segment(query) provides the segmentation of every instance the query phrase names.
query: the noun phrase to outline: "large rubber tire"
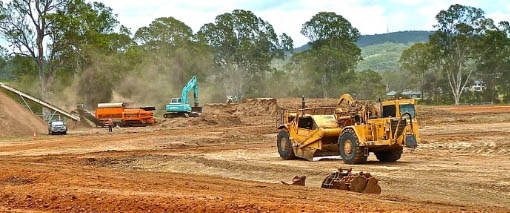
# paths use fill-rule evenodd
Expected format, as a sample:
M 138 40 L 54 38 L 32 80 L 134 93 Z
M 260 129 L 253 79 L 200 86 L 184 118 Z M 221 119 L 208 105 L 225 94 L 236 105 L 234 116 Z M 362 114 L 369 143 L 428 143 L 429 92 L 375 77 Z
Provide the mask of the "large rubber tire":
M 375 152 L 375 154 L 378 160 L 382 162 L 394 162 L 400 159 L 404 148 L 400 147 L 397 149 L 395 149 L 387 151 L 379 152 Z
M 358 138 L 355 133 L 353 129 L 349 129 L 345 131 L 344 131 L 339 138 L 339 142 L 338 142 L 340 153 L 341 156 L 344 161 L 344 163 L 349 164 L 359 164 L 364 163 L 368 160 L 367 159 L 368 156 L 364 156 L 363 149 L 358 146 L 358 142 L 359 142 Z
M 282 131 L 278 134 L 277 139 L 277 144 L 278 152 L 281 158 L 285 160 L 290 160 L 295 158 L 295 156 L 290 139 L 288 132 L 284 131 Z

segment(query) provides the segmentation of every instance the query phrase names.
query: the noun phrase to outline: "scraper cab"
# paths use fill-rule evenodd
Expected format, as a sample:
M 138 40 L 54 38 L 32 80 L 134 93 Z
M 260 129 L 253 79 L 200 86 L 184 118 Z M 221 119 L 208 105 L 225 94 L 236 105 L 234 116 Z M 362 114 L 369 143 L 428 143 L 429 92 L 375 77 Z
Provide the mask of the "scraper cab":
M 419 140 L 415 108 L 415 100 L 411 99 L 405 100 L 392 100 L 376 103 L 360 101 L 355 101 L 349 94 L 341 96 L 336 107 L 308 108 L 293 110 L 284 109 L 277 112 L 277 127 L 279 131 L 277 138 L 277 147 L 281 158 L 289 160 L 297 157 L 309 160 L 319 160 L 323 158 L 341 158 L 348 164 L 365 163 L 370 152 L 374 153 L 379 161 L 392 162 L 400 159 L 404 147 L 416 148 Z

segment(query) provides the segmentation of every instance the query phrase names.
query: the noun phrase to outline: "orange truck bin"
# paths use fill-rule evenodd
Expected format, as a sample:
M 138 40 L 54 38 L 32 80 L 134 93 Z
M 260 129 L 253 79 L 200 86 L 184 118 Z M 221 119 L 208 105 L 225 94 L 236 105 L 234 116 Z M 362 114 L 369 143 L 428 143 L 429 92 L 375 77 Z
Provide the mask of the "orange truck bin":
M 111 118 L 115 125 L 124 126 L 142 126 L 151 125 L 155 123 L 153 115 L 153 111 L 156 108 L 154 107 L 126 108 L 124 103 L 102 103 L 98 105 L 95 115 L 97 119 L 105 123 Z

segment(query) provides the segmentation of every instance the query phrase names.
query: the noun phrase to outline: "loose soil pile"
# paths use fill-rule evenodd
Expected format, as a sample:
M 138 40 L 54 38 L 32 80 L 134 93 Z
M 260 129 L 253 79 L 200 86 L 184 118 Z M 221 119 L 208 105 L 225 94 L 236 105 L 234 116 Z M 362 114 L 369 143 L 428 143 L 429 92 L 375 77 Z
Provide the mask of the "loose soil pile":
M 267 123 L 266 121 L 272 120 L 279 107 L 276 99 L 270 98 L 258 98 L 256 99 L 248 99 L 240 103 L 228 104 L 209 104 L 204 107 L 204 112 L 201 118 L 201 121 L 207 123 L 208 125 L 227 126 L 258 123 Z M 196 124 L 201 124 L 197 122 Z
M 315 98 L 305 98 L 305 105 L 307 108 L 322 107 L 333 107 L 337 106 L 338 98 L 317 99 Z M 302 103 L 302 99 L 300 98 L 280 98 L 282 99 L 278 99 L 278 106 L 288 109 L 297 109 L 301 108 Z
M 35 115 L 31 113 L 28 109 L 17 102 L 2 92 L 0 92 L 0 137 L 17 137 L 33 135 L 34 131 L 39 134 L 43 134 L 47 132 L 47 125 L 42 119 Z
M 209 104 L 204 107 L 204 114 L 218 115 L 229 114 L 241 117 L 245 117 L 250 116 L 250 117 L 257 116 L 271 116 L 275 115 L 279 107 L 278 108 L 277 100 L 272 98 L 259 98 L 255 99 L 248 99 L 240 103 L 230 104 Z
M 248 99 L 240 103 L 226 104 L 208 104 L 204 106 L 202 115 L 200 117 L 192 118 L 175 118 L 159 120 L 157 122 L 157 126 L 164 128 L 194 127 L 211 126 L 223 126 L 221 127 L 236 126 L 250 124 L 266 124 L 273 121 L 274 116 L 279 108 L 276 99 L 270 98 L 259 98 L 255 99 Z

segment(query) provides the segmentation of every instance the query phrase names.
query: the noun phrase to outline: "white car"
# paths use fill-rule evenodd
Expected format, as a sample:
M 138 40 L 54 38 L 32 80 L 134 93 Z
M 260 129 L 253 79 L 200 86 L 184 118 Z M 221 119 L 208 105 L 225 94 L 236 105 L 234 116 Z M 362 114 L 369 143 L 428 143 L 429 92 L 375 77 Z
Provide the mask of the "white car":
M 51 121 L 49 124 L 48 130 L 49 134 L 48 132 L 49 135 L 61 134 L 66 135 L 67 131 L 67 127 L 66 127 L 64 122 L 62 121 Z

